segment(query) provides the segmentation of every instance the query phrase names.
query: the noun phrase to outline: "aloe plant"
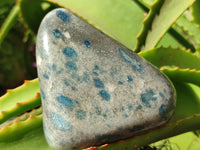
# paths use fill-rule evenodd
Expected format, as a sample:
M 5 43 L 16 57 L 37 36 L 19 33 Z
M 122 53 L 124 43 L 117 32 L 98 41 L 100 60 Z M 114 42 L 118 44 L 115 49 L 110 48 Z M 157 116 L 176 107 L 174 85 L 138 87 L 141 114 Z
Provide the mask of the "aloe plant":
M 183 149 L 200 149 L 199 128 L 200 130 L 200 27 L 200 21 L 199 14 L 200 2 L 193 0 L 111 0 L 107 1 L 97 0 L 39 0 L 20 0 L 16 2 L 13 0 L 1 0 L 0 7 L 6 4 L 14 3 L 13 7 L 2 23 L 0 30 L 0 45 L 7 43 L 6 38 L 12 35 L 12 30 L 18 19 L 22 20 L 25 30 L 24 38 L 25 48 L 30 46 L 36 37 L 39 24 L 46 13 L 55 8 L 62 7 L 69 9 L 111 37 L 128 47 L 153 64 L 170 78 L 175 87 L 177 95 L 177 101 L 174 115 L 168 123 L 163 126 L 133 137 L 129 139 L 110 144 L 106 144 L 98 147 L 92 147 L 88 149 L 115 150 L 120 150 L 145 149 L 146 146 L 160 149 L 169 147 L 174 149 L 178 148 Z M 24 150 L 22 149 L 33 150 L 38 149 L 47 150 L 51 149 L 45 141 L 42 124 L 42 117 L 41 98 L 38 79 L 37 78 L 30 81 L 25 81 L 23 85 L 11 90 L 7 90 L 7 93 L 0 98 L 0 149 L 7 150 Z M 5 50 L 0 48 L 0 53 Z M 20 39 L 15 40 L 20 42 Z

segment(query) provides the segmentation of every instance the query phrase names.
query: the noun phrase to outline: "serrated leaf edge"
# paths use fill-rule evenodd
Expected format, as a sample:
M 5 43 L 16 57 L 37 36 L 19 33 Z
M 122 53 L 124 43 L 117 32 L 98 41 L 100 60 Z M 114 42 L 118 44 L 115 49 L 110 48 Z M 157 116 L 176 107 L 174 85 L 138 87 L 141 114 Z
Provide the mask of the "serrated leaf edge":
M 7 110 L 4 110 L 0 112 L 0 124 L 9 119 L 15 116 L 13 115 L 9 116 L 9 114 L 11 114 L 20 115 L 20 114 L 25 112 L 29 110 L 30 109 L 23 109 L 23 110 L 20 108 L 23 108 L 34 103 L 36 105 L 31 108 L 34 108 L 41 105 L 40 97 L 40 93 L 37 93 L 34 97 L 30 99 L 23 102 L 17 102 L 15 106 Z M 17 113 L 17 111 L 20 111 L 20 112 Z M 21 109 L 21 111 L 19 110 Z
M 150 6 L 150 10 L 148 14 L 142 22 L 143 24 L 142 30 L 140 32 L 136 37 L 137 40 L 135 49 L 133 50 L 137 53 L 140 52 L 141 47 L 145 44 L 146 37 L 149 31 L 150 29 L 151 31 L 151 26 L 153 19 L 157 14 L 161 7 L 164 2 L 165 1 L 161 1 L 157 0 L 155 1 Z M 160 8 L 157 8 L 158 7 Z M 140 42 L 141 41 L 143 42 Z

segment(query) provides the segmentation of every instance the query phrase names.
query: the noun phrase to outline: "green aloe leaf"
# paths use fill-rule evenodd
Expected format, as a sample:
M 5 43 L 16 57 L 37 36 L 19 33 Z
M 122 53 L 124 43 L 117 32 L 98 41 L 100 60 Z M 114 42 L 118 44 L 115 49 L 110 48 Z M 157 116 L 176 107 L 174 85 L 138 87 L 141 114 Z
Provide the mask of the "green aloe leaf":
M 1 0 L 0 3 L 0 5 L 2 5 L 14 2 L 14 0 Z
M 195 69 L 191 70 L 189 68 L 185 69 L 181 69 L 177 67 L 175 68 L 162 67 L 160 70 L 169 77 L 172 81 L 176 82 L 187 83 L 192 83 L 197 85 L 200 86 L 200 71 L 196 71 Z
M 20 0 L 19 3 L 21 14 L 25 22 L 35 33 L 37 33 L 39 25 L 43 18 L 45 14 L 45 13 L 42 8 L 41 4 L 41 0 L 28 1 L 26 0 Z
M 157 45 L 159 41 L 166 32 L 170 27 L 176 20 L 194 1 L 195 0 L 184 0 L 180 2 L 179 0 L 169 0 L 165 1 L 161 0 L 157 0 L 151 7 L 150 13 L 148 15 L 144 22 L 143 28 L 138 37 L 138 41 L 136 47 L 136 52 L 140 51 L 141 50 L 146 50 L 151 49 Z
M 151 147 L 155 147 L 159 149 L 165 149 L 182 150 L 199 150 L 200 148 L 200 138 L 199 138 L 192 132 L 188 132 L 183 134 L 167 139 L 168 140 L 163 140 L 155 143 L 151 145 Z
M 200 1 L 198 0 L 196 0 L 191 8 L 194 19 L 194 22 L 197 22 L 195 23 L 200 24 L 200 14 L 199 16 L 200 12 Z
M 99 0 L 85 0 L 84 2 L 80 0 L 72 1 L 74 0 L 46 0 L 46 2 L 54 3 L 59 7 L 63 7 L 68 9 L 72 11 L 84 19 L 88 22 L 101 30 L 111 37 L 128 47 L 128 48 L 133 49 L 136 44 L 136 36 L 138 35 L 138 31 L 140 31 L 142 27 L 142 21 L 145 17 L 145 11 L 139 6 L 137 1 L 110 0 L 103 3 Z M 40 23 L 41 18 L 37 18 L 25 19 L 30 18 L 29 16 L 33 15 L 32 13 L 37 10 L 33 9 L 31 4 L 26 0 L 20 0 L 20 6 L 23 6 L 21 11 L 25 21 L 29 26 L 35 33 Z M 161 45 L 166 46 L 170 43 L 173 47 L 182 46 L 180 41 L 173 37 L 169 34 L 162 39 Z M 44 16 L 47 11 L 42 13 L 42 4 L 41 0 L 32 1 L 36 3 L 40 11 L 36 13 L 41 12 L 40 16 Z M 32 27 L 31 24 L 35 24 L 35 27 Z M 24 8 L 28 8 L 29 12 L 28 10 Z
M 163 66 L 165 66 L 178 67 L 183 69 L 188 68 L 193 69 L 200 70 L 200 57 L 197 55 L 188 51 L 181 49 L 175 49 L 168 47 L 169 48 L 164 48 L 160 47 L 162 48 L 157 48 L 145 51 L 139 53 L 139 55 L 143 57 L 159 68 Z
M 2 42 L 9 31 L 17 20 L 17 18 L 19 11 L 19 6 L 17 5 L 15 5 L 10 12 L 9 16 L 8 16 L 2 25 L 0 29 L 0 46 Z
M 69 9 L 95 26 L 107 34 L 121 43 L 127 46 L 128 48 L 133 49 L 136 43 L 136 37 L 138 33 L 142 27 L 142 21 L 145 17 L 144 12 L 138 5 L 137 3 L 133 1 L 115 0 L 111 0 L 102 2 L 101 0 L 75 0 L 77 1 L 71 0 L 46 0 L 46 2 L 54 3 L 60 7 L 68 8 Z M 20 3 L 22 15 L 25 21 L 29 26 L 32 29 L 36 32 L 36 31 L 41 21 L 41 17 L 37 18 L 33 12 L 37 11 L 38 15 L 36 16 L 45 16 L 41 9 L 41 6 L 39 6 L 40 0 L 31 1 L 25 0 L 20 0 Z M 32 7 L 33 3 L 37 3 L 37 9 Z M 33 15 L 33 18 L 29 17 Z M 31 27 L 34 25 L 36 27 Z M 28 8 L 28 10 L 24 8 Z
M 32 109 L 41 105 L 41 101 L 39 91 L 39 84 L 38 79 L 34 79 L 36 80 L 29 81 L 25 81 L 25 83 L 21 86 L 17 88 L 12 90 L 8 90 L 6 94 L 4 96 L 0 97 L 0 124 L 9 119 L 27 111 Z
M 179 47 L 180 48 L 186 47 L 187 49 L 191 49 L 192 51 L 196 51 L 194 46 L 190 39 L 188 39 L 188 38 L 184 33 L 180 31 L 180 29 L 176 27 L 177 25 L 177 21 L 175 21 L 173 26 L 171 26 L 169 30 L 162 36 L 161 35 L 161 39 L 158 42 L 155 47 L 157 48 L 162 47 L 168 47 L 170 44 L 170 47 L 175 48 Z M 139 1 L 145 8 L 146 9 L 150 9 L 150 6 L 156 1 L 154 0 L 139 0 Z M 184 15 L 181 15 L 178 20 L 182 20 L 180 19 L 187 13 L 185 12 L 184 11 Z
M 192 38 L 187 40 L 192 40 L 193 42 L 194 44 L 195 42 L 195 47 L 200 47 L 200 29 L 199 25 L 193 22 L 189 21 L 186 17 L 183 16 L 181 17 L 176 21 L 176 25 L 177 25 L 184 30 L 186 34 L 187 32 L 187 36 L 189 36 L 189 38 Z
M 38 149 L 45 150 L 52 150 L 48 145 L 45 139 L 43 131 L 42 122 L 41 108 L 38 109 L 40 110 L 34 110 L 27 114 L 27 113 L 21 116 L 16 118 L 13 122 L 6 125 L 2 128 L 0 128 L 0 145 L 1 149 L 6 150 L 14 150 L 12 149 L 19 150 L 25 149 L 30 150 L 34 150 Z
M 21 115 L 20 115 L 9 120 L 8 120 L 2 124 L 0 125 L 0 129 L 5 126 L 9 126 L 13 125 L 16 121 L 23 121 L 27 120 L 30 116 L 31 115 L 32 115 L 36 116 L 37 114 L 37 116 L 42 114 L 42 107 L 40 107 L 35 109 L 34 109 L 29 112 L 26 112 Z

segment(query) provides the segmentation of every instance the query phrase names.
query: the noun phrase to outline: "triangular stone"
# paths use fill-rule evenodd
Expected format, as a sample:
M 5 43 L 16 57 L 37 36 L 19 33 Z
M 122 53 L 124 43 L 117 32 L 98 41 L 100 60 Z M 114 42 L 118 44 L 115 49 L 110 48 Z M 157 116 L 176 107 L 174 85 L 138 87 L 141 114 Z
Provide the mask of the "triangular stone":
M 130 50 L 126 48 L 69 11 L 65 9 L 56 9 L 46 15 L 41 24 L 38 32 L 37 41 L 37 66 L 42 98 L 44 131 L 47 141 L 52 147 L 60 149 L 78 149 L 117 141 L 128 138 L 140 133 L 159 126 L 167 122 L 172 115 L 175 104 L 175 93 L 173 87 L 165 76 L 157 69 L 148 62 Z

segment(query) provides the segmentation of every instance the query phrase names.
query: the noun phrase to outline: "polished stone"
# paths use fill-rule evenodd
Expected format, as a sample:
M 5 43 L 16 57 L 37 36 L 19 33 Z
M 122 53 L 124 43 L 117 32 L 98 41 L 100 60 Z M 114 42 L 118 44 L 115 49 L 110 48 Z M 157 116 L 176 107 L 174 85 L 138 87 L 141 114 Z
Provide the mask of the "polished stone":
M 37 41 L 37 65 L 42 99 L 44 132 L 48 143 L 53 147 L 59 149 L 77 149 L 89 147 L 95 145 L 100 145 L 113 142 L 131 137 L 136 134 L 138 134 L 166 123 L 172 115 L 175 104 L 175 93 L 173 87 L 165 76 L 157 69 L 144 59 L 95 28 L 66 9 L 56 9 L 46 15 L 41 24 L 38 32 Z

